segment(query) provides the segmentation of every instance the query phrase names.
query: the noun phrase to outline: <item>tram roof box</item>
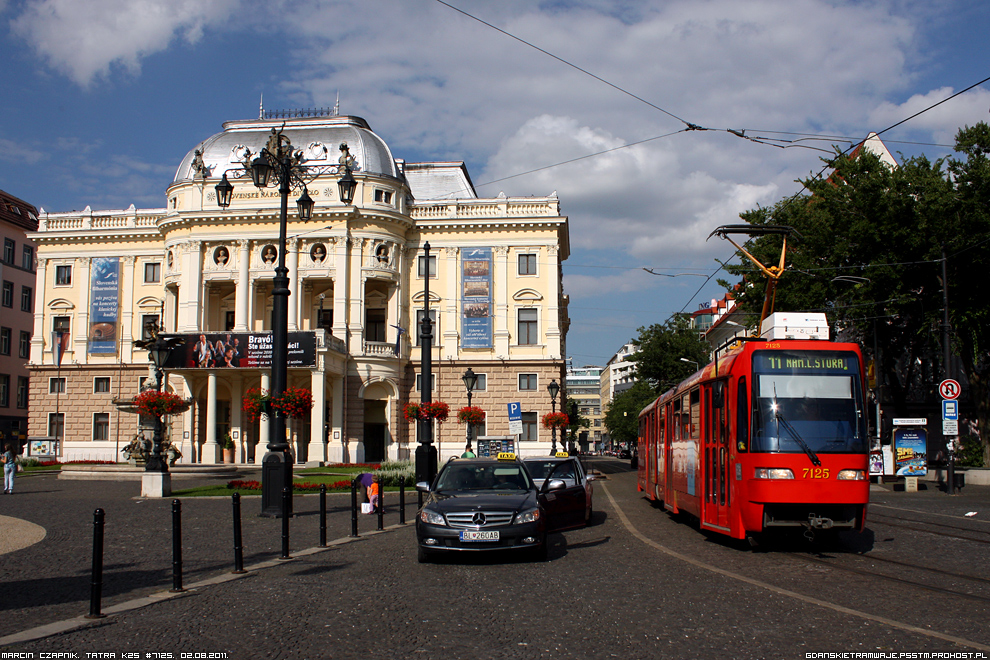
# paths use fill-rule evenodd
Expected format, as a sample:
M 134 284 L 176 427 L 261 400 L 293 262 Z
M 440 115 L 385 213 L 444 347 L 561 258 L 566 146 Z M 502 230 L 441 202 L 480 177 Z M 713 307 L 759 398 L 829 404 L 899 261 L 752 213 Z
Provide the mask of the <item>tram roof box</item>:
M 768 340 L 789 339 L 807 339 L 828 340 L 830 335 L 826 315 L 819 313 L 808 314 L 786 313 L 774 313 L 762 322 L 761 337 Z

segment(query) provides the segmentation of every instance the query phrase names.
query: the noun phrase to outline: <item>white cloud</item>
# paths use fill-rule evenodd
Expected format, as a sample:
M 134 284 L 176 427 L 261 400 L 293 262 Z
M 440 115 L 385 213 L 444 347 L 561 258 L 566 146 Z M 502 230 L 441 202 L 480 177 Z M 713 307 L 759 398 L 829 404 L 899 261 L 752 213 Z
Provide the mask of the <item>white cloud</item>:
M 990 91 L 982 88 L 976 88 L 948 102 L 931 109 L 910 121 L 911 131 L 927 131 L 937 143 L 953 144 L 955 136 L 959 129 L 967 125 L 971 126 L 980 121 L 986 121 L 990 102 Z M 926 109 L 953 95 L 957 91 L 950 87 L 944 87 L 921 94 L 915 94 L 902 103 L 881 102 L 870 114 L 870 121 L 878 129 L 891 125 Z
M 22 37 L 55 69 L 63 73 L 80 86 L 87 87 L 96 79 L 108 77 L 115 64 L 134 76 L 140 71 L 140 63 L 144 57 L 165 50 L 178 34 L 191 44 L 201 39 L 205 27 L 227 17 L 239 0 L 213 0 L 206 2 L 195 0 L 39 0 L 29 0 L 20 16 L 12 21 L 13 30 Z
M 44 160 L 47 156 L 43 151 L 33 148 L 12 140 L 0 138 L 0 160 L 16 164 L 25 164 L 32 165 Z

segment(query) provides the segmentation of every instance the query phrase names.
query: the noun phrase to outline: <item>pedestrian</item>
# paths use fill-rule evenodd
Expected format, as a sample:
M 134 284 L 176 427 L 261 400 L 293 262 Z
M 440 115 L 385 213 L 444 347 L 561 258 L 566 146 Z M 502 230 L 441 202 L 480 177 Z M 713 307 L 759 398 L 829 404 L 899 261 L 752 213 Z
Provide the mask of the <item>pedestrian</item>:
M 475 458 L 476 454 L 472 450 L 471 444 L 468 444 L 464 452 L 462 453 L 461 458 Z
M 17 466 L 16 462 L 17 458 L 14 449 L 13 443 L 7 443 L 5 447 L 5 451 L 0 459 L 3 465 L 4 475 L 4 494 L 12 494 L 14 482 Z
M 376 474 L 372 479 L 372 483 L 368 488 L 368 500 L 371 505 L 371 509 L 370 513 L 377 511 L 380 495 L 381 486 L 380 481 L 380 476 Z

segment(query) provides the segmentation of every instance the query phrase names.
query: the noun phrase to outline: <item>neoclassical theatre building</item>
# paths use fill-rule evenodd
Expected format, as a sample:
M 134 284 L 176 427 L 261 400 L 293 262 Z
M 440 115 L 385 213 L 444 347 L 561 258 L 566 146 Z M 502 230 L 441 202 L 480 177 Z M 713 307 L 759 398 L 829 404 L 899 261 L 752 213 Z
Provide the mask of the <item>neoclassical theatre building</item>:
M 403 405 L 421 398 L 417 319 L 422 319 L 428 282 L 430 315 L 435 321 L 433 345 L 433 399 L 449 403 L 452 416 L 435 431 L 441 460 L 464 450 L 466 427 L 456 422 L 456 411 L 468 402 L 462 376 L 469 367 L 480 376 L 471 401 L 489 414 L 476 436 L 509 436 L 508 403 L 521 402 L 524 424 L 518 447 L 522 453 L 547 453 L 551 434 L 538 421 L 551 407 L 547 386 L 553 378 L 562 384 L 568 304 L 562 288 L 561 263 L 568 255 L 568 226 L 556 196 L 479 198 L 463 162 L 408 163 L 396 157 L 361 117 L 296 112 L 262 114 L 260 119 L 227 122 L 219 133 L 195 145 L 180 163 L 162 208 L 39 214 L 39 229 L 29 236 L 37 245 L 37 291 L 31 347 L 29 437 L 60 439 L 63 459 L 116 459 L 138 431 L 138 417 L 115 406 L 134 397 L 147 378 L 154 378 L 147 351 L 135 346 L 155 323 L 184 342 L 171 353 L 163 386 L 194 402 L 188 411 L 168 419 L 168 437 L 182 451 L 182 462 L 213 463 L 222 460 L 221 446 L 227 437 L 234 441 L 237 462 L 260 461 L 267 443 L 267 425 L 242 413 L 242 397 L 252 387 L 269 388 L 272 323 L 272 282 L 278 257 L 280 196 L 277 187 L 257 189 L 243 168 L 281 131 L 310 177 L 306 191 L 316 201 L 311 222 L 300 222 L 294 206 L 300 190 L 291 193 L 285 262 L 289 271 L 289 385 L 311 390 L 315 404 L 308 417 L 289 420 L 290 441 L 297 462 L 368 462 L 412 457 L 416 444 L 414 424 L 404 419 Z M 347 162 L 357 183 L 352 204 L 341 203 L 337 185 Z M 215 189 L 225 173 L 234 188 L 232 204 L 222 210 Z

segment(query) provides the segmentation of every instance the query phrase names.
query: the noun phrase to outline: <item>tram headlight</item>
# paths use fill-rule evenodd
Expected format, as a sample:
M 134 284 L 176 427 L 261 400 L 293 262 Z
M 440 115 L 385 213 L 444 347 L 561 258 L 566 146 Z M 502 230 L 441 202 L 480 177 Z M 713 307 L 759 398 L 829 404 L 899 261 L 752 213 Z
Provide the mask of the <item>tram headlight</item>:
M 792 470 L 784 468 L 755 468 L 754 478 L 759 479 L 784 480 L 794 480 L 794 475 Z
M 839 472 L 836 478 L 839 480 L 850 480 L 865 481 L 867 478 L 864 470 L 844 469 Z

